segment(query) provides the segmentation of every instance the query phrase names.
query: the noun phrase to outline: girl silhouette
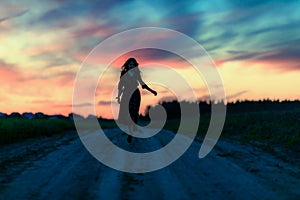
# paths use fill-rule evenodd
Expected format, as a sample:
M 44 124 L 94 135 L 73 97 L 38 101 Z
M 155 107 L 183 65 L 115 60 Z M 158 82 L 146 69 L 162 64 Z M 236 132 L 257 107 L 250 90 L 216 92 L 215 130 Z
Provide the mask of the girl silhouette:
M 148 87 L 144 82 L 141 77 L 141 73 L 138 67 L 138 64 L 135 58 L 129 58 L 124 64 L 121 69 L 121 73 L 120 80 L 118 86 L 118 95 L 116 98 L 120 106 L 118 120 L 119 122 L 128 126 L 130 132 L 137 130 L 136 126 L 138 118 L 141 99 L 140 92 L 138 88 L 139 83 L 142 87 L 142 88 L 147 90 L 156 96 L 157 92 Z M 130 143 L 132 140 L 132 136 L 128 134 L 127 141 Z

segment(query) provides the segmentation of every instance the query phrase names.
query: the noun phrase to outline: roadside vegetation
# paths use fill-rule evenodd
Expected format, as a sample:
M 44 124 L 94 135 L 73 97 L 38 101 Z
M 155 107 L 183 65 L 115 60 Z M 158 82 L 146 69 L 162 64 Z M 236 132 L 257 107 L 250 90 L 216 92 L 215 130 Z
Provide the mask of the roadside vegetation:
M 234 114 L 228 114 L 222 135 L 225 137 L 229 137 L 231 138 L 238 139 L 243 142 L 256 141 L 264 143 L 275 146 L 283 146 L 291 148 L 298 147 L 300 146 L 300 111 L 277 111 L 255 112 L 242 113 Z
M 25 140 L 25 139 L 41 137 L 50 137 L 54 134 L 63 134 L 69 131 L 75 131 L 76 129 L 73 120 L 69 119 L 50 119 L 46 118 L 42 119 L 26 119 L 18 117 L 16 118 L 0 118 L 0 143 L 1 145 L 14 143 Z M 115 122 L 112 120 L 103 119 L 99 118 L 98 121 L 102 129 L 115 128 L 116 126 Z M 85 121 L 85 130 L 91 129 L 95 129 L 95 130 L 99 128 L 99 126 L 95 127 L 90 126 L 92 123 L 87 119 L 83 121 Z
M 300 147 L 300 111 L 268 111 L 264 112 L 253 112 L 241 113 L 227 114 L 223 130 L 221 136 L 222 137 L 240 141 L 246 143 L 252 142 L 256 142 L 259 144 L 263 144 L 269 148 L 278 146 L 281 147 L 295 148 Z M 206 114 L 201 117 L 197 134 L 200 136 L 204 137 L 207 132 L 208 127 L 210 120 L 210 115 Z M 164 129 L 170 130 L 176 133 L 178 129 L 180 123 L 180 119 L 170 119 L 165 123 Z
M 53 134 L 59 134 L 69 130 L 73 130 L 75 129 L 73 121 L 62 119 L 34 119 L 12 118 L 5 118 L 0 120 L 0 141 L 1 145 L 13 143 L 21 141 L 25 139 L 46 136 L 50 137 Z
M 237 140 L 242 142 L 262 145 L 267 148 L 272 149 L 276 147 L 282 147 L 297 150 L 295 151 L 300 151 L 300 101 L 286 101 L 282 102 L 265 100 L 266 101 L 250 101 L 231 103 L 227 106 L 227 112 L 224 126 L 221 137 Z M 180 118 L 171 116 L 180 116 L 179 102 L 173 101 L 175 102 L 165 102 L 161 104 L 167 110 L 177 114 L 169 116 L 164 128 L 172 131 L 177 132 L 180 122 Z M 205 136 L 210 120 L 210 103 L 201 102 L 200 105 L 201 114 L 199 126 L 197 134 L 200 136 Z
M 285 101 L 281 102 L 277 101 L 263 100 L 265 101 L 246 101 L 227 104 L 227 112 L 224 127 L 221 136 L 227 138 L 247 143 L 259 143 L 264 145 L 268 148 L 283 147 L 300 151 L 300 101 Z M 0 119 L 0 145 L 18 142 L 28 138 L 32 138 L 46 136 L 50 136 L 54 134 L 62 134 L 68 131 L 76 130 L 72 118 L 50 119 L 50 117 L 46 118 L 25 119 L 21 117 L 6 117 Z M 164 102 L 159 105 L 164 107 L 167 113 L 167 121 L 163 129 L 171 130 L 177 132 L 180 122 L 180 103 L 176 101 L 171 102 Z M 200 109 L 200 121 L 197 134 L 203 137 L 207 132 L 208 127 L 210 120 L 210 114 L 211 102 L 197 102 Z M 102 129 L 112 128 L 116 128 L 117 126 L 114 120 L 99 118 L 97 119 Z M 94 120 L 85 119 L 82 128 L 87 130 L 90 129 L 98 129 L 100 126 L 92 126 Z M 140 124 L 147 124 L 149 120 L 148 112 L 150 108 L 155 110 L 155 106 L 151 107 L 149 106 L 145 116 L 140 116 Z M 196 104 L 193 102 L 182 102 L 186 104 Z

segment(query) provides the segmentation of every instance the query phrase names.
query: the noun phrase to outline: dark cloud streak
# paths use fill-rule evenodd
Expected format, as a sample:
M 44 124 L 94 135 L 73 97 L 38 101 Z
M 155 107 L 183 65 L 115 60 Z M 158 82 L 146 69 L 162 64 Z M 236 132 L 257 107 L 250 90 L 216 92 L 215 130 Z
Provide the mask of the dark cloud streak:
M 228 95 L 226 96 L 226 100 L 228 100 L 236 98 L 250 91 L 244 90 L 230 95 Z
M 19 17 L 27 13 L 29 10 L 23 10 L 23 11 L 13 14 L 9 16 L 3 17 L 5 18 L 0 18 L 0 25 L 2 21 L 3 23 L 4 21 Z
M 118 102 L 110 101 L 99 101 L 97 104 L 101 106 L 105 106 L 113 104 L 116 104 Z

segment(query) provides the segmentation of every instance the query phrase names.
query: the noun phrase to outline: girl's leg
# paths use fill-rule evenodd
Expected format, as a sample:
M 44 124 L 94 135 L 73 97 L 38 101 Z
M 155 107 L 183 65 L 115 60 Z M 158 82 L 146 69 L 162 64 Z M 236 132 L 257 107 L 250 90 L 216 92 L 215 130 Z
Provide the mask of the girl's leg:
M 128 127 L 129 131 L 129 133 L 127 137 L 127 142 L 130 143 L 132 142 L 132 136 L 130 135 L 132 132 L 132 127 L 131 123 Z
M 132 121 L 130 123 L 130 127 L 129 127 L 131 134 L 133 131 L 137 131 L 137 125 L 139 110 L 141 98 L 140 93 L 139 89 L 135 90 L 130 99 L 129 106 L 129 110 L 130 116 Z M 132 136 L 128 136 L 127 141 L 130 142 L 132 141 Z

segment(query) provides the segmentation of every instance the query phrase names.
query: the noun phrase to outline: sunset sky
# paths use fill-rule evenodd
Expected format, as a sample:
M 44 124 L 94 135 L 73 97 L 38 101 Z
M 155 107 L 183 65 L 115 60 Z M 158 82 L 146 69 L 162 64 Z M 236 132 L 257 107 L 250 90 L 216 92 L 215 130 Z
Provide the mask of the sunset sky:
M 97 45 L 110 36 L 129 29 L 143 27 L 159 27 L 171 29 L 181 32 L 192 38 L 204 47 L 215 63 L 222 79 L 228 101 L 244 100 L 273 99 L 300 99 L 300 2 L 296 0 L 285 1 L 267 0 L 263 1 L 255 0 L 234 1 L 228 0 L 190 1 L 171 1 L 163 0 L 141 1 L 95 1 L 55 0 L 31 1 L 1 0 L 0 5 L 0 112 L 8 113 L 15 112 L 43 112 L 47 114 L 62 114 L 66 115 L 72 111 L 72 97 L 75 78 L 84 60 Z M 140 50 L 118 57 L 108 68 L 101 61 L 101 55 L 90 63 L 96 69 L 107 68 L 107 79 L 103 88 L 95 93 L 97 115 L 104 117 L 112 117 L 111 102 L 115 94 L 113 90 L 118 81 L 121 66 L 127 57 L 134 57 L 138 60 L 144 81 L 158 91 L 159 96 L 153 97 L 150 93 L 143 91 L 143 96 L 141 113 L 147 105 L 174 98 L 168 89 L 153 83 L 161 79 L 174 84 L 174 77 L 169 74 L 172 70 L 162 67 L 167 66 L 173 69 L 185 79 L 189 79 L 192 89 L 197 95 L 197 99 L 207 99 L 209 94 L 201 77 L 193 72 L 190 66 L 171 53 L 155 50 Z M 184 100 L 193 100 L 189 91 L 180 88 L 177 99 Z M 83 103 L 79 107 L 95 106 Z M 147 39 L 141 35 L 138 41 Z M 113 107 L 118 105 L 113 101 Z

